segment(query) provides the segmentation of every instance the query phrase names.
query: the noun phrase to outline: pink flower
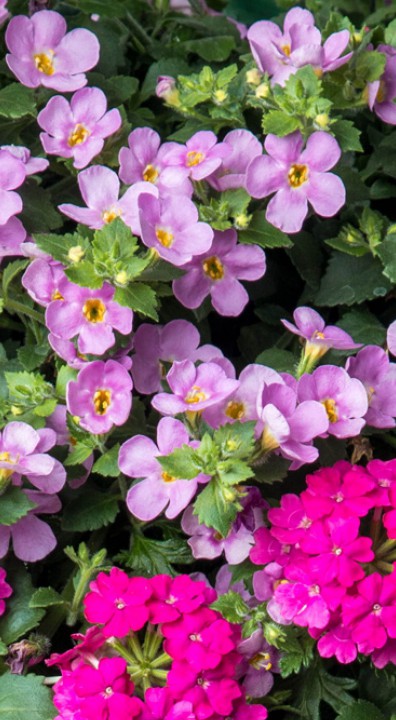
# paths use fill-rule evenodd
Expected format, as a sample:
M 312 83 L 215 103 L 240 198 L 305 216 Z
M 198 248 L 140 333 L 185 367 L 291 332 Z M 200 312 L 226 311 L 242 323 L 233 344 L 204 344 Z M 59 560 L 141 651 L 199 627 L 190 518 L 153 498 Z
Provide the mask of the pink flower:
M 213 242 L 208 251 L 195 257 L 189 262 L 183 265 L 186 274 L 173 281 L 173 290 L 176 297 L 184 306 L 194 310 L 201 305 L 205 297 L 210 294 L 213 306 L 218 313 L 225 316 L 238 316 L 246 306 L 249 300 L 248 293 L 238 280 L 244 280 L 255 281 L 264 275 L 266 268 L 265 254 L 259 246 L 237 245 L 237 232 L 232 229 L 223 232 L 215 231 Z
M 6 571 L 0 567 L 0 616 L 4 614 L 6 608 L 6 604 L 3 599 L 10 597 L 13 592 L 12 588 L 6 581 Z
M 155 623 L 171 623 L 184 615 L 195 611 L 202 606 L 208 605 L 216 599 L 216 592 L 204 582 L 193 580 L 187 575 L 180 575 L 173 578 L 166 575 L 158 575 L 150 579 L 150 585 L 152 589 L 152 595 L 149 601 L 150 622 Z
M 126 336 L 131 333 L 133 313 L 131 309 L 120 305 L 113 300 L 115 289 L 106 282 L 101 289 L 89 289 L 61 280 L 58 287 L 61 298 L 54 300 L 48 305 L 45 316 L 48 329 L 57 337 L 68 340 L 77 336 L 77 346 L 80 353 L 85 354 L 101 355 L 115 344 L 114 329 Z
M 147 602 L 152 593 L 149 582 L 143 578 L 130 578 L 120 569 L 113 567 L 109 574 L 102 572 L 97 576 L 96 580 L 90 583 L 90 592 L 85 596 L 84 603 L 86 619 L 90 622 L 103 624 L 102 632 L 105 637 L 124 637 L 131 631 L 140 630 L 148 620 L 149 614 Z
M 224 143 L 218 143 L 217 137 L 213 132 L 204 130 L 196 133 L 186 142 L 186 145 L 175 145 L 167 154 L 167 160 L 169 164 L 182 167 L 187 169 L 192 180 L 198 181 L 205 179 L 219 168 L 223 159 L 227 157 L 230 153 L 230 148 L 228 144 Z
M 82 197 L 88 207 L 81 207 L 68 203 L 60 205 L 59 209 L 66 215 L 76 221 L 93 229 L 99 229 L 119 216 L 129 226 L 134 234 L 141 234 L 137 201 L 141 193 L 158 195 L 158 191 L 152 184 L 143 182 L 137 183 L 132 187 L 127 189 L 123 196 L 119 198 L 120 184 L 117 174 L 109 168 L 97 164 L 84 170 L 78 176 L 78 183 Z
M 213 239 L 213 229 L 206 223 L 198 221 L 198 211 L 196 205 L 186 197 L 181 202 L 179 196 L 173 196 L 158 198 L 151 194 L 141 193 L 138 202 L 142 241 L 147 247 L 155 249 L 160 257 L 176 266 L 180 266 L 190 261 L 193 257 L 209 250 Z
M 253 198 L 263 198 L 275 192 L 267 207 L 266 218 L 271 224 L 287 233 L 294 233 L 300 231 L 308 211 L 308 201 L 316 212 L 319 216 L 330 217 L 336 214 L 345 203 L 345 188 L 340 178 L 332 173 L 326 172 L 337 163 L 341 155 L 341 150 L 336 140 L 325 131 L 314 132 L 309 138 L 304 150 L 301 132 L 297 131 L 284 137 L 279 137 L 271 134 L 267 135 L 264 146 L 268 154 L 253 159 L 247 170 L 246 188 Z
M 238 381 L 228 378 L 222 368 L 214 362 L 203 363 L 196 368 L 192 360 L 185 360 L 181 362 L 175 362 L 167 375 L 167 381 L 173 394 L 167 393 L 158 393 L 152 400 L 153 407 L 159 412 L 165 415 L 173 415 L 189 411 L 196 412 L 221 401 L 238 388 Z
M 305 349 L 305 355 L 319 359 L 331 348 L 344 350 L 360 348 L 362 344 L 356 344 L 350 336 L 346 332 L 335 326 L 330 325 L 326 326 L 324 320 L 320 314 L 308 307 L 301 306 L 294 311 L 293 316 L 296 325 L 284 319 L 280 320 L 288 330 L 306 340 Z
M 48 255 L 44 258 L 36 258 L 26 269 L 22 277 L 22 285 L 35 302 L 42 306 L 47 307 L 51 301 L 63 299 L 59 290 L 60 282 L 68 282 L 64 272 L 64 268 L 62 264 L 52 260 Z
M 179 421 L 169 417 L 160 419 L 157 430 L 158 448 L 151 439 L 143 435 L 136 435 L 121 446 L 119 456 L 119 466 L 121 471 L 129 477 L 144 479 L 130 488 L 127 497 L 127 506 L 131 513 L 140 520 L 149 521 L 156 517 L 165 509 L 165 516 L 173 520 L 189 503 L 196 493 L 198 488 L 198 483 L 207 482 L 209 477 L 201 474 L 192 480 L 177 479 L 164 472 L 156 457 L 160 455 L 168 455 L 176 448 L 190 443 L 188 434 L 183 424 Z
M 26 176 L 37 174 L 36 173 L 46 170 L 49 165 L 49 161 L 40 157 L 31 157 L 31 153 L 29 149 L 23 146 L 9 145 L 0 145 L 0 150 L 4 150 L 8 152 L 17 159 L 21 160 L 25 167 Z
M 186 660 L 191 667 L 197 670 L 212 668 L 219 666 L 224 656 L 236 649 L 236 639 L 237 635 L 232 625 L 221 617 L 218 613 L 208 608 L 199 608 L 194 612 L 186 615 L 169 624 L 162 625 L 162 632 L 165 636 L 164 649 L 171 657 Z
M 392 46 L 381 44 L 375 49 L 385 54 L 386 60 L 385 68 L 381 77 L 377 80 L 368 84 L 366 89 L 369 108 L 384 122 L 392 125 L 396 125 L 396 112 L 395 108 L 396 88 L 396 57 L 395 48 Z
M 84 86 L 87 82 L 85 72 L 95 66 L 99 59 L 99 42 L 93 33 L 85 29 L 78 28 L 66 34 L 67 27 L 65 19 L 58 12 L 43 10 L 30 18 L 20 15 L 13 17 L 8 25 L 5 38 L 10 54 L 6 55 L 7 64 L 20 82 L 28 87 L 35 88 L 41 85 L 45 87 L 64 92 L 74 91 Z
M 228 189 L 244 188 L 246 180 L 246 171 L 251 161 L 256 157 L 262 155 L 262 146 L 260 142 L 253 133 L 244 129 L 239 129 L 228 132 L 224 138 L 224 144 L 228 145 L 230 149 L 229 153 L 222 159 L 222 163 L 213 174 L 206 178 L 207 182 L 218 191 L 224 191 Z
M 309 489 L 301 493 L 301 498 L 307 511 L 312 519 L 318 519 L 328 515 L 334 517 L 365 516 L 374 505 L 372 493 L 375 487 L 375 482 L 365 470 L 357 465 L 353 466 L 346 462 L 340 460 L 331 468 L 322 468 L 316 472 L 307 476 L 306 481 Z
M 26 237 L 26 231 L 19 219 L 15 217 L 11 217 L 4 225 L 0 225 L 0 263 L 2 258 L 9 256 L 16 256 L 23 255 L 23 250 L 22 245 Z
M 21 212 L 23 205 L 21 197 L 14 190 L 22 185 L 26 177 L 26 169 L 22 161 L 6 150 L 0 150 L 0 225 L 3 225 L 9 221 L 11 217 Z
M 132 403 L 132 381 L 129 373 L 121 364 L 113 360 L 102 361 L 98 360 L 87 364 L 79 373 L 76 381 L 70 381 L 67 386 L 66 393 L 67 408 L 72 415 L 78 416 L 81 427 L 95 434 L 101 434 L 109 431 L 113 425 L 122 425 L 128 418 Z
M 378 573 L 374 573 L 365 578 L 357 585 L 357 593 L 353 596 L 346 596 L 343 603 L 342 615 L 344 624 L 351 628 L 351 638 L 357 643 L 359 651 L 367 654 L 378 648 L 383 648 L 388 638 L 396 639 L 396 575 L 394 570 L 391 574 L 384 577 Z
M 357 656 L 357 648 L 355 643 L 351 638 L 351 630 L 340 623 L 334 622 L 329 629 L 319 640 L 317 645 L 320 656 L 327 658 L 335 656 L 339 663 L 346 664 L 353 662 Z
M 50 495 L 34 490 L 22 490 L 28 499 L 34 504 L 34 508 L 25 516 L 10 526 L 0 525 L 0 559 L 7 554 L 10 541 L 12 540 L 13 550 L 16 557 L 25 562 L 35 562 L 41 560 L 55 549 L 57 540 L 50 526 L 35 515 L 40 514 L 53 514 L 61 510 L 61 503 L 57 495 Z
M 105 94 L 98 88 L 85 88 L 77 91 L 72 97 L 69 103 L 63 96 L 56 96 L 51 98 L 43 110 L 37 115 L 37 122 L 45 132 L 40 134 L 40 139 L 46 153 L 74 159 L 73 165 L 78 169 L 83 168 L 91 162 L 92 158 L 100 153 L 104 144 L 104 139 L 113 134 L 120 128 L 122 121 L 120 113 L 116 108 L 107 112 L 107 102 Z

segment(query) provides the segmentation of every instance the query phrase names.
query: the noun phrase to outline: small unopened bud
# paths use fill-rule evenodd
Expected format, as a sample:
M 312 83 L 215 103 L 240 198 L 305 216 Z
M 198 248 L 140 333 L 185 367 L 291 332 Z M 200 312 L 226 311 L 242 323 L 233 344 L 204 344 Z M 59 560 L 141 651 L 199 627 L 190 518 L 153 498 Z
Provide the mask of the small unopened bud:
M 176 88 L 176 81 L 174 77 L 168 76 L 159 76 L 157 79 L 157 83 L 155 92 L 157 96 L 165 101 L 168 105 L 175 106 L 180 106 L 179 92 Z
M 68 259 L 69 260 L 74 263 L 79 263 L 84 256 L 85 254 L 85 250 L 79 245 L 70 248 L 67 255 Z
M 223 496 L 226 502 L 232 502 L 236 500 L 237 495 L 235 491 L 227 488 L 224 488 L 223 491 Z
M 220 89 L 214 92 L 213 99 L 215 103 L 215 104 L 219 105 L 223 103 L 227 99 L 228 95 L 223 89 Z
M 246 82 L 249 84 L 256 86 L 260 85 L 262 76 L 260 72 L 257 68 L 255 68 L 246 72 Z
M 244 230 L 248 228 L 250 224 L 253 215 L 249 215 L 245 213 L 241 213 L 235 217 L 234 220 L 234 225 L 237 230 Z
M 10 668 L 10 672 L 14 674 L 23 674 L 26 669 L 42 661 L 49 653 L 51 646 L 49 639 L 45 636 L 37 634 L 31 634 L 28 638 L 12 644 L 8 648 L 8 654 L 6 659 L 6 663 Z
M 263 99 L 267 98 L 269 94 L 270 90 L 269 83 L 265 82 L 259 85 L 256 89 L 255 93 L 256 97 Z
M 351 40 L 357 45 L 361 43 L 363 38 L 363 36 L 362 32 L 355 32 L 351 34 Z
M 121 270 L 123 271 L 118 272 L 115 277 L 114 279 L 117 284 L 122 285 L 126 285 L 128 281 L 128 276 L 125 270 Z
M 12 415 L 17 416 L 23 414 L 23 409 L 17 406 L 13 405 L 10 408 Z
M 270 645 L 278 646 L 277 644 L 282 640 L 284 636 L 284 632 L 278 626 L 273 623 L 264 623 L 263 629 L 265 638 Z
M 322 129 L 327 129 L 328 127 L 329 119 L 329 115 L 326 113 L 320 113 L 315 117 L 314 121 L 314 125 L 319 128 Z

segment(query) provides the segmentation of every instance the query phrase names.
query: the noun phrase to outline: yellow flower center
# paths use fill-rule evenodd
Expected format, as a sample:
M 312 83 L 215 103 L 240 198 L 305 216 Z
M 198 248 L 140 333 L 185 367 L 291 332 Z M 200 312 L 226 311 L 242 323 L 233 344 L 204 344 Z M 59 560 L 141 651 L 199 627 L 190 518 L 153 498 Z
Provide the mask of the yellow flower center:
M 224 276 L 224 267 L 219 258 L 215 256 L 208 257 L 203 263 L 203 269 L 206 275 L 213 280 L 221 280 Z
M 106 311 L 106 307 L 101 299 L 95 298 L 89 298 L 85 303 L 83 307 L 83 314 L 86 319 L 87 320 L 92 323 L 98 323 L 103 322 Z
M 167 483 L 171 483 L 175 482 L 176 478 L 164 471 L 164 472 L 161 473 L 161 476 L 164 482 Z
M 187 394 L 184 399 L 185 402 L 189 404 L 195 404 L 204 401 L 207 397 L 206 393 L 202 391 L 200 387 L 196 385 L 194 385 Z
M 52 293 L 51 300 L 63 300 L 64 298 L 59 291 L 57 289 Z
M 102 216 L 103 219 L 106 224 L 112 223 L 111 222 L 122 215 L 122 210 L 119 208 L 114 208 L 104 212 Z
M 330 423 L 334 423 L 338 421 L 338 417 L 337 408 L 335 400 L 331 398 L 327 398 L 327 399 L 321 401 L 321 404 L 324 406 L 329 419 Z
M 270 431 L 267 426 L 265 426 L 261 436 L 261 446 L 264 452 L 271 452 L 279 447 L 279 442 Z
M 254 669 L 259 670 L 264 670 L 268 671 L 272 669 L 272 664 L 270 661 L 270 657 L 269 653 L 263 652 L 259 652 L 253 657 L 249 661 L 249 665 L 251 665 Z
M 240 419 L 245 416 L 245 408 L 243 404 L 239 402 L 234 401 L 230 401 L 227 405 L 225 411 L 226 416 L 238 421 Z
M 104 415 L 108 410 L 111 403 L 111 391 L 107 389 L 99 389 L 94 393 L 93 400 L 95 410 L 96 414 L 100 415 Z
M 40 53 L 34 54 L 33 58 L 34 58 L 35 65 L 38 71 L 50 76 L 54 73 L 53 59 L 55 54 L 53 50 L 49 50 L 48 54 L 44 53 Z
M 205 155 L 203 153 L 196 151 L 188 151 L 186 157 L 186 165 L 187 167 L 191 167 L 195 166 L 199 164 L 205 159 Z
M 68 141 L 68 145 L 71 147 L 82 144 L 87 138 L 91 133 L 85 126 L 80 123 L 77 123 L 73 131 L 69 136 Z
M 145 168 L 142 176 L 144 181 L 152 183 L 155 183 L 158 178 L 159 174 L 158 170 L 151 164 L 148 164 Z
M 381 103 L 385 101 L 387 93 L 387 89 L 386 84 L 383 80 L 380 80 L 378 91 L 375 100 L 377 103 Z
M 13 470 L 11 469 L 0 468 L 0 482 L 8 480 L 9 477 L 13 474 Z M 0 453 L 0 462 L 6 462 L 12 464 L 16 461 L 13 461 L 9 452 L 5 451 Z
M 308 167 L 307 165 L 295 163 L 291 165 L 288 174 L 288 181 L 291 187 L 298 188 L 308 180 Z
M 291 48 L 290 44 L 286 44 L 282 46 L 281 45 L 281 50 L 286 57 L 289 57 L 291 54 Z
M 172 246 L 174 239 L 174 235 L 170 232 L 169 232 L 162 228 L 158 228 L 156 231 L 156 236 L 158 240 L 158 241 L 163 247 L 168 248 Z

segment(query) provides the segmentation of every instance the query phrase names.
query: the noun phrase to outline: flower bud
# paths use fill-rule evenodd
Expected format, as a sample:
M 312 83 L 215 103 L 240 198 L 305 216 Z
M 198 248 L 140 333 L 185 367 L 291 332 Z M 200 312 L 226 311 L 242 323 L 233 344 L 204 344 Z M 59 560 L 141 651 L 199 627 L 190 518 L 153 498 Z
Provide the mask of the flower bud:
M 168 76 L 160 76 L 157 78 L 156 93 L 157 97 L 163 99 L 168 105 L 175 106 L 180 106 L 179 92 L 176 88 L 176 81 L 174 77 Z
M 254 68 L 246 72 L 246 82 L 249 84 L 256 86 L 260 85 L 262 76 L 260 72 L 257 68 Z
M 256 89 L 255 94 L 257 98 L 259 98 L 264 99 L 268 97 L 270 91 L 270 87 L 268 83 L 264 82 L 259 85 Z

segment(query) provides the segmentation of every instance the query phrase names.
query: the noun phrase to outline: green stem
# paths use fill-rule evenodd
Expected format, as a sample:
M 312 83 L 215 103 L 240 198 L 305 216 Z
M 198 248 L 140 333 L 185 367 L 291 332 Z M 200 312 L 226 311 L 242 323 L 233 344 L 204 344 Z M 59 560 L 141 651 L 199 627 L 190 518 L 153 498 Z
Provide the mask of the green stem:
M 16 313 L 20 314 L 25 315 L 38 322 L 43 325 L 45 325 L 44 316 L 40 313 L 31 308 L 28 307 L 16 300 L 8 299 L 5 304 L 4 309 L 9 311 L 12 313 Z
M 85 570 L 81 569 L 80 572 L 80 577 L 77 584 L 75 591 L 73 600 L 71 604 L 70 610 L 66 619 L 66 623 L 69 627 L 75 625 L 78 619 L 81 604 L 87 590 L 87 587 L 91 579 L 92 575 L 92 569 L 90 568 Z
M 107 644 L 113 648 L 120 654 L 122 658 L 126 660 L 128 664 L 128 670 L 131 669 L 135 673 L 140 672 L 140 668 L 136 662 L 136 657 L 130 653 L 126 647 L 117 639 L 112 639 L 110 642 L 108 639 Z
M 162 653 L 161 655 L 155 658 L 151 661 L 150 666 L 155 669 L 160 667 L 166 664 L 169 664 L 172 660 L 172 658 L 166 653 Z
M 147 46 L 152 46 L 152 40 L 150 36 L 146 32 L 142 26 L 137 22 L 131 13 L 127 12 L 126 17 L 130 26 Z
M 144 662 L 144 656 L 141 644 L 136 634 L 132 632 L 128 637 L 128 643 L 131 650 L 136 659 L 140 662 Z
M 389 573 L 393 572 L 394 569 L 393 564 L 381 560 L 377 560 L 375 564 L 377 568 L 383 571 L 384 572 Z
M 396 540 L 388 539 L 382 543 L 376 550 L 376 555 L 386 555 L 388 552 L 396 549 Z
M 157 652 L 162 642 L 162 637 L 149 625 L 147 629 L 144 644 L 144 655 L 147 660 L 151 660 L 155 658 Z
M 164 680 L 166 680 L 168 675 L 168 671 L 164 670 L 161 670 L 157 669 L 159 670 L 152 670 L 150 674 L 157 679 Z

